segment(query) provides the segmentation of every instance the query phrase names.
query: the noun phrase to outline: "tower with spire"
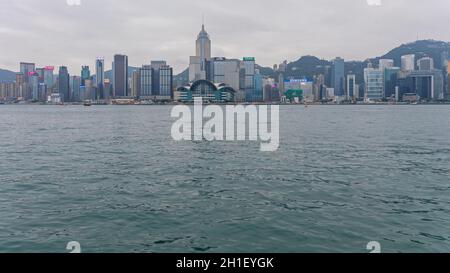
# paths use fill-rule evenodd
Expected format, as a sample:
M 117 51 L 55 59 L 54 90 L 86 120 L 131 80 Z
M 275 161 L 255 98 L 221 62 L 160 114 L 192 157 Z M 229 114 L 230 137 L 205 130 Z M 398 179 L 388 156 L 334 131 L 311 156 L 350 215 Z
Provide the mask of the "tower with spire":
M 206 79 L 207 75 L 206 71 L 207 69 L 207 64 L 211 59 L 211 41 L 209 35 L 206 31 L 204 21 L 202 24 L 202 28 L 200 32 L 197 37 L 196 44 L 196 55 L 190 57 L 189 76 L 190 83 L 197 80 Z
M 206 32 L 204 23 L 203 25 L 202 23 L 202 28 L 199 34 L 198 35 L 196 42 L 196 56 L 201 58 L 203 60 L 210 60 L 211 58 L 211 41 L 208 33 Z

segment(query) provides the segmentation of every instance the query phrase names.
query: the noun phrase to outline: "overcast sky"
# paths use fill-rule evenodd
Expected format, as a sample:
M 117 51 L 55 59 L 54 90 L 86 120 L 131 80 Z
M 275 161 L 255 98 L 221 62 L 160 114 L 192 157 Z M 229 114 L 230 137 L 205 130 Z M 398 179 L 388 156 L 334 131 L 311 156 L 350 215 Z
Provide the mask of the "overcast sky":
M 194 43 L 202 22 L 202 14 L 205 14 L 206 28 L 212 39 L 212 56 L 236 57 L 254 56 L 259 64 L 269 67 L 284 60 L 295 60 L 303 55 L 313 55 L 328 59 L 339 56 L 352 60 L 360 60 L 381 55 L 402 43 L 414 41 L 418 34 L 420 39 L 434 39 L 450 41 L 450 0 L 383 0 L 380 6 L 368 5 L 368 1 L 377 4 L 378 0 L 166 0 L 81 0 L 81 5 L 68 5 L 69 0 L 0 0 L 0 68 L 17 71 L 20 61 L 35 62 L 38 66 L 53 65 L 68 65 L 71 73 L 79 74 L 81 65 L 89 65 L 93 68 L 96 57 L 104 56 L 109 70 L 111 66 L 112 56 L 116 53 L 128 54 L 130 66 L 139 66 L 152 60 L 165 59 L 179 72 L 188 65 L 189 57 L 195 53 Z

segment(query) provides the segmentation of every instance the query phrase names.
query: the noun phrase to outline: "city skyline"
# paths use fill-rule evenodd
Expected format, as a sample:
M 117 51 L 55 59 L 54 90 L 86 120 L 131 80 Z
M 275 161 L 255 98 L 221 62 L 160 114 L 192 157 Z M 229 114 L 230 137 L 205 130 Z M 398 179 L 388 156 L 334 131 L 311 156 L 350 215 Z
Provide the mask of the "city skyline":
M 191 37 L 197 34 L 204 13 L 206 17 L 206 26 L 213 42 L 212 55 L 230 57 L 255 56 L 261 66 L 271 66 L 285 60 L 294 60 L 303 55 L 314 55 L 328 60 L 340 56 L 347 60 L 362 60 L 374 56 L 379 56 L 397 45 L 414 40 L 418 36 L 422 39 L 435 39 L 449 41 L 450 37 L 445 31 L 445 9 L 450 6 L 449 1 L 436 0 L 412 4 L 408 1 L 383 2 L 381 6 L 369 6 L 365 0 L 352 0 L 340 1 L 339 5 L 333 1 L 284 1 L 266 4 L 261 9 L 254 0 L 226 5 L 207 1 L 185 1 L 175 4 L 183 13 L 153 1 L 136 1 L 133 5 L 111 0 L 106 6 L 102 0 L 82 1 L 81 6 L 68 6 L 66 2 L 50 0 L 39 2 L 24 0 L 5 3 L 6 7 L 0 14 L 5 20 L 0 26 L 0 34 L 6 39 L 1 48 L 3 53 L 0 58 L 1 68 L 16 71 L 18 59 L 33 62 L 42 67 L 46 65 L 67 66 L 69 70 L 78 72 L 82 65 L 92 65 L 97 56 L 105 56 L 105 70 L 110 70 L 113 55 L 120 53 L 129 56 L 130 66 L 138 67 L 155 59 L 164 59 L 174 67 L 174 74 L 178 74 L 189 66 L 189 58 L 195 51 Z M 352 7 L 358 10 L 350 20 L 342 18 Z M 116 20 L 120 9 L 123 20 Z M 24 42 L 32 38 L 34 43 Z M 294 15 L 293 10 L 301 11 Z M 99 14 L 94 10 L 103 10 Z M 403 16 L 406 11 L 409 16 Z M 158 15 L 151 14 L 158 11 Z

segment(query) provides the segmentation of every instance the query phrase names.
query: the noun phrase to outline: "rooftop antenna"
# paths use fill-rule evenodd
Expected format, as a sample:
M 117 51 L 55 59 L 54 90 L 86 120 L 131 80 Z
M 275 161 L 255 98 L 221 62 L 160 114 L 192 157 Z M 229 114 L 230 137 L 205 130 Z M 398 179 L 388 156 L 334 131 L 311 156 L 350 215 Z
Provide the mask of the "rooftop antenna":
M 202 26 L 204 26 L 205 22 L 205 16 L 203 12 L 202 14 Z

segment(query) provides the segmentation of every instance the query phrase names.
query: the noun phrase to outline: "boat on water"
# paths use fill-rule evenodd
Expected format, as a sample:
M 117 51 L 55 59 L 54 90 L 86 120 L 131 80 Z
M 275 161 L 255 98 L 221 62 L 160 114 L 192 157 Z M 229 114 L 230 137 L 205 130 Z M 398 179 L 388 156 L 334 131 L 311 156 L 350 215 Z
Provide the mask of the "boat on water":
M 93 106 L 92 105 L 92 103 L 88 101 L 86 101 L 82 104 L 87 107 Z

